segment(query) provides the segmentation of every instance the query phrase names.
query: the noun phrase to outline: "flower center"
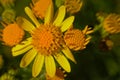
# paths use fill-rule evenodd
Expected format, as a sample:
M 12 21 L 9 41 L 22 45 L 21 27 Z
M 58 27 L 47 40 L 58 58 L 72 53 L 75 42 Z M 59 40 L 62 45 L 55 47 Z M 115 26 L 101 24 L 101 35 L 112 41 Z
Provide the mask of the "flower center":
M 85 36 L 81 30 L 76 29 L 73 29 L 69 30 L 65 33 L 64 40 L 66 44 L 70 49 L 77 50 L 82 49 L 84 47 L 85 39 L 86 39 Z
M 4 41 L 6 45 L 13 46 L 19 43 L 22 39 L 24 35 L 24 33 L 23 29 L 22 29 L 15 23 L 11 24 L 10 24 L 4 28 L 3 33 L 2 37 L 3 35 L 3 41 Z
M 32 39 L 33 37 L 32 42 L 32 43 L 34 47 L 35 48 L 42 54 L 46 55 L 50 55 L 55 53 L 59 51 L 63 42 L 62 37 L 62 33 L 59 28 L 52 25 L 41 25 L 39 28 L 35 29 L 32 35 Z

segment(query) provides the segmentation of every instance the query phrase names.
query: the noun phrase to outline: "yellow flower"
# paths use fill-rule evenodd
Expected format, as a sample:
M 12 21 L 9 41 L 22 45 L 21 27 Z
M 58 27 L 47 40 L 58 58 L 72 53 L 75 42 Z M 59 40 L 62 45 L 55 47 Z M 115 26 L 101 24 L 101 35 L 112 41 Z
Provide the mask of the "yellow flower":
M 7 25 L 3 23 L 1 24 L 5 27 L 4 28 L 3 30 L 0 30 L 1 34 L 0 35 L 2 38 L 0 40 L 4 42 L 4 44 L 9 46 L 13 46 L 21 42 L 22 39 L 24 35 L 24 31 L 21 27 L 20 29 L 20 26 L 16 23 L 15 22 Z
M 0 1 L 1 5 L 5 8 L 9 8 L 13 6 L 14 6 L 14 1 L 16 0 L 3 0 L 5 1 L 1 0 Z
M 94 31 L 89 29 L 92 29 L 87 27 L 89 26 L 86 26 L 84 30 L 82 31 L 78 29 L 71 29 L 66 31 L 64 36 L 64 40 L 66 44 L 70 49 L 77 50 L 81 50 L 86 48 L 86 46 L 90 41 L 91 37 L 89 36 L 88 38 L 86 35 L 91 33 Z
M 46 80 L 66 80 L 64 79 L 65 75 L 64 73 L 66 72 L 61 70 L 62 69 L 57 68 L 56 71 L 55 76 L 51 77 L 47 75 L 46 76 Z
M 55 75 L 56 71 L 56 68 L 55 59 L 65 71 L 69 72 L 71 71 L 70 64 L 67 59 L 67 58 L 73 61 L 74 62 L 76 62 L 72 54 L 69 49 L 68 49 L 64 43 L 64 41 L 62 37 L 64 32 L 71 26 L 74 20 L 74 16 L 71 16 L 64 20 L 65 15 L 66 11 L 65 10 L 65 6 L 61 6 L 58 11 L 55 17 L 53 19 L 53 5 L 52 3 L 49 7 L 45 16 L 44 23 L 39 23 L 38 21 L 33 14 L 32 10 L 28 7 L 25 8 L 25 10 L 26 14 L 30 17 L 33 22 L 34 22 L 35 26 L 27 20 L 24 18 L 22 18 L 21 24 L 24 30 L 28 31 L 31 35 L 32 36 L 28 38 L 24 41 L 20 43 L 22 44 L 16 45 L 16 46 L 12 48 L 12 54 L 13 56 L 17 56 L 26 52 L 26 53 L 23 57 L 20 64 L 20 67 L 26 67 L 34 60 L 33 66 L 32 69 L 32 76 L 34 77 L 38 76 L 41 71 L 44 64 L 45 64 L 46 73 L 51 77 L 53 77 Z M 35 61 L 34 59 L 35 57 Z
M 16 15 L 16 12 L 12 9 L 5 9 L 3 12 L 1 18 L 2 16 L 2 21 L 3 21 L 8 24 L 12 23 L 15 19 Z
M 48 7 L 52 2 L 52 0 L 32 0 L 33 6 L 32 7 L 33 13 L 34 13 L 36 17 L 43 19 L 45 16 L 46 11 L 48 8 Z
M 104 20 L 103 26 L 105 30 L 109 33 L 114 34 L 115 33 L 119 33 L 120 31 L 120 15 L 113 13 L 114 14 L 109 14 Z
M 0 78 L 0 80 L 15 80 L 14 76 L 11 75 L 7 73 L 3 74 Z
M 81 0 L 65 0 L 64 6 L 65 5 L 68 13 L 69 12 L 71 14 L 78 13 L 76 12 L 80 11 L 81 8 L 83 4 L 83 1 Z

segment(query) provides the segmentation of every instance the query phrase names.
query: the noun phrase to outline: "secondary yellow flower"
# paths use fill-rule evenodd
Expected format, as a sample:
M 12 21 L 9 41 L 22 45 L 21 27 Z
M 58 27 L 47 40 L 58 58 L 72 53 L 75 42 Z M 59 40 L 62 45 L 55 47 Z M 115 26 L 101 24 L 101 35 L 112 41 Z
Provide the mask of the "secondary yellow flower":
M 120 15 L 113 13 L 114 14 L 109 14 L 104 20 L 103 26 L 105 30 L 109 33 L 114 34 L 115 33 L 119 33 L 120 31 Z
M 49 5 L 52 3 L 52 0 L 32 0 L 33 6 L 32 7 L 33 13 L 34 13 L 36 17 L 43 19 L 44 18 Z
M 0 36 L 2 37 L 1 40 L 2 41 L 3 41 L 5 45 L 12 46 L 13 46 L 21 42 L 23 38 L 24 34 L 24 30 L 15 22 L 7 25 L 3 23 L 2 23 L 4 27 L 4 29 L 0 31 L 1 32 Z
M 71 29 L 66 31 L 64 36 L 64 40 L 66 44 L 70 49 L 77 50 L 81 50 L 86 48 L 86 46 L 90 41 L 91 37 L 89 36 L 88 38 L 86 35 L 91 33 L 94 31 L 89 29 L 92 29 L 87 27 L 89 26 L 86 26 L 84 30 L 82 31 L 78 29 Z
M 0 75 L 0 80 L 15 80 L 14 76 L 7 73 L 3 74 L 1 77 Z
M 71 26 L 74 20 L 74 16 L 71 16 L 64 20 L 66 11 L 65 8 L 65 6 L 61 6 L 58 11 L 54 19 L 53 16 L 53 5 L 52 3 L 49 7 L 45 16 L 44 23 L 39 23 L 38 21 L 33 14 L 32 10 L 28 7 L 25 8 L 25 10 L 26 14 L 30 17 L 33 22 L 34 22 L 35 26 L 27 20 L 24 18 L 22 18 L 21 23 L 21 24 L 24 30 L 28 31 L 31 35 L 32 36 L 28 38 L 24 41 L 20 43 L 22 44 L 16 45 L 16 46 L 12 48 L 12 54 L 13 56 L 17 56 L 26 52 L 26 53 L 23 57 L 20 64 L 20 67 L 27 67 L 33 60 L 35 58 L 32 69 L 32 76 L 34 77 L 38 76 L 41 71 L 44 64 L 45 64 L 46 72 L 50 77 L 52 77 L 54 76 L 56 72 L 56 68 L 55 61 L 56 60 L 65 71 L 69 72 L 71 71 L 70 64 L 67 59 L 67 58 L 73 61 L 74 62 L 76 62 L 72 54 L 69 49 L 64 43 L 64 41 L 62 37 L 64 32 Z
M 64 6 L 65 5 L 68 13 L 69 12 L 71 14 L 78 13 L 76 12 L 80 11 L 81 8 L 83 4 L 83 1 L 81 0 L 65 0 Z
M 5 9 L 3 12 L 1 18 L 2 16 L 2 21 L 3 21 L 8 24 L 9 24 L 13 22 L 14 22 L 16 16 L 16 12 L 12 9 Z
M 12 8 L 10 7 L 14 6 L 14 1 L 16 0 L 3 0 L 5 1 L 1 0 L 0 1 L 1 5 L 5 8 Z

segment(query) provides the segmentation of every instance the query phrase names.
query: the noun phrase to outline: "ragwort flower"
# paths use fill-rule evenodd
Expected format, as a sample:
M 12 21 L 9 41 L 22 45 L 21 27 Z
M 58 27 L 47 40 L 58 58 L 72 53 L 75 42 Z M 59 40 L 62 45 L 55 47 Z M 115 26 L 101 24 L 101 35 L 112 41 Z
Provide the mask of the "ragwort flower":
M 1 5 L 5 8 L 12 8 L 10 7 L 14 6 L 14 1 L 16 0 L 0 0 Z
M 5 9 L 3 12 L 1 18 L 2 16 L 2 21 L 3 21 L 8 24 L 14 22 L 16 15 L 16 14 L 15 10 L 11 9 Z
M 83 1 L 81 0 L 65 0 L 64 6 L 65 5 L 68 13 L 69 12 L 71 14 L 78 13 L 76 12 L 80 11 L 83 4 Z
M 33 13 L 34 13 L 36 17 L 43 19 L 45 16 L 45 14 L 49 5 L 52 3 L 52 0 L 32 0 L 32 5 L 33 3 L 32 7 Z
M 113 13 L 114 14 L 109 14 L 104 20 L 103 25 L 104 29 L 109 33 L 114 34 L 115 33 L 119 33 L 120 31 L 120 15 Z
M 0 39 L 5 45 L 9 46 L 13 46 L 21 42 L 24 36 L 24 30 L 15 22 L 13 23 L 11 23 L 7 25 L 3 23 L 2 24 L 4 27 L 5 28 L 0 30 L 1 34 L 0 33 L 1 39 Z
M 14 76 L 7 73 L 4 74 L 0 76 L 0 80 L 16 80 Z
M 28 31 L 31 35 L 31 37 L 27 38 L 25 41 L 21 42 L 21 44 L 15 46 L 12 50 L 12 54 L 13 56 L 17 56 L 26 52 L 26 53 L 23 57 L 20 64 L 20 67 L 24 67 L 23 68 L 29 65 L 33 60 L 35 58 L 32 69 L 32 76 L 34 77 L 38 76 L 41 71 L 42 68 L 45 63 L 46 73 L 51 77 L 53 77 L 55 74 L 56 70 L 55 59 L 65 71 L 70 72 L 71 70 L 70 65 L 67 59 L 67 58 L 73 61 L 74 62 L 76 62 L 72 54 L 69 49 L 70 48 L 67 48 L 62 37 L 64 32 L 68 29 L 69 29 L 70 25 L 72 25 L 72 24 L 74 20 L 74 16 L 71 16 L 64 20 L 65 15 L 66 11 L 65 10 L 65 6 L 61 6 L 58 11 L 57 16 L 56 16 L 53 21 L 53 4 L 50 4 L 50 5 L 45 16 L 44 23 L 39 23 L 33 14 L 32 10 L 28 7 L 25 8 L 25 10 L 26 14 L 30 17 L 33 22 L 34 22 L 35 26 L 29 22 L 29 21 L 24 18 L 22 18 L 23 23 L 22 21 L 21 25 L 23 26 L 24 30 Z
M 86 46 L 90 41 L 91 37 L 89 36 L 88 38 L 86 35 L 91 33 L 94 31 L 89 29 L 92 29 L 87 27 L 89 26 L 86 26 L 84 30 L 82 31 L 78 29 L 70 29 L 65 32 L 64 39 L 65 42 L 68 47 L 73 50 L 81 50 L 86 48 Z

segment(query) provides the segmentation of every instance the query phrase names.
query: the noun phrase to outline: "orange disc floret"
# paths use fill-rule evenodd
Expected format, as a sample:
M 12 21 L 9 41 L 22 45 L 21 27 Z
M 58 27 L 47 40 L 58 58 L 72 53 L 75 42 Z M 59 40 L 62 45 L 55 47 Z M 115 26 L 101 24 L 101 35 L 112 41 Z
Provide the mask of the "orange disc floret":
M 43 19 L 44 18 L 49 5 L 52 3 L 52 0 L 37 0 L 36 2 L 33 0 L 33 5 L 32 9 L 34 13 L 36 16 L 37 17 Z
M 67 46 L 71 49 L 76 50 L 83 49 L 84 48 L 84 44 L 86 39 L 85 36 L 81 30 L 77 29 L 71 29 L 66 32 L 65 33 L 64 40 Z
M 4 28 L 3 32 L 2 39 L 6 45 L 13 46 L 19 43 L 22 39 L 24 35 L 24 30 L 19 27 L 18 24 L 14 23 L 8 25 Z
M 32 35 L 33 40 L 32 41 L 33 46 L 41 53 L 47 55 L 49 55 L 59 51 L 63 42 L 62 37 L 62 33 L 59 28 L 51 25 L 41 25 L 39 28 L 35 29 Z
M 86 48 L 86 46 L 90 41 L 91 37 L 87 35 L 93 32 L 93 30 L 90 30 L 92 29 L 87 26 L 83 29 L 85 30 L 74 29 L 72 28 L 65 32 L 64 36 L 64 40 L 66 44 L 70 49 L 77 50 L 82 50 Z

